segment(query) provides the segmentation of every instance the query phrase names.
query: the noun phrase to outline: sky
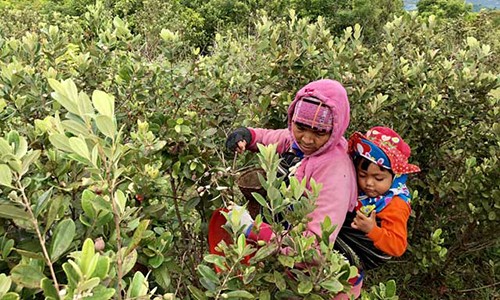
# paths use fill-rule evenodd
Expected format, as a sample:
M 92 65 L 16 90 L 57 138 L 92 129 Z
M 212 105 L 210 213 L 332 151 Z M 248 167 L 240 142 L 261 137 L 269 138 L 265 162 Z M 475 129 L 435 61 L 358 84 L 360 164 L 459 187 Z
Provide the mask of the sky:
M 500 9 L 500 0 L 467 0 L 468 3 L 472 3 L 474 5 L 474 9 L 475 11 L 480 9 L 481 8 L 495 8 Z M 416 4 L 419 0 L 404 0 L 405 8 L 408 10 L 412 10 L 416 9 Z

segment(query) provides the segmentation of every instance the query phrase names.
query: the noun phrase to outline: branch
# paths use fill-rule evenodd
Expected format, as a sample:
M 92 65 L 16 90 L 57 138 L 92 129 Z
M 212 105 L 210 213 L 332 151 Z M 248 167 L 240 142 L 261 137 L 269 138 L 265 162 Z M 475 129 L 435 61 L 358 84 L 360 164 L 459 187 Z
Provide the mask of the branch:
M 44 257 L 51 274 L 52 279 L 54 282 L 54 286 L 56 290 L 58 295 L 60 294 L 60 290 L 51 259 L 46 247 L 46 241 L 40 230 L 37 219 L 32 211 L 30 203 L 25 193 L 24 188 L 21 183 L 18 177 L 16 182 L 18 189 L 21 193 L 24 207 L 29 212 L 30 216 L 41 246 Z
M 458 290 L 455 292 L 463 293 L 476 291 L 488 288 L 493 287 L 499 284 L 500 284 L 500 282 L 498 282 L 488 285 L 476 288 L 460 290 Z

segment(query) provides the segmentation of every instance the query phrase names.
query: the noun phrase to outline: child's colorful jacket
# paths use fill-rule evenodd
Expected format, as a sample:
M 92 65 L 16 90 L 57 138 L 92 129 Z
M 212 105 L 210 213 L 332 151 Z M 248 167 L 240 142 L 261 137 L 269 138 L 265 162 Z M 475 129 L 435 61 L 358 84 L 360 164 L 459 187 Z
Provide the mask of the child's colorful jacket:
M 375 216 L 381 221 L 381 226 L 375 226 L 367 235 L 373 242 L 375 247 L 387 254 L 397 257 L 401 256 L 406 251 L 407 245 L 407 223 L 411 210 L 409 204 L 398 196 L 394 196 L 389 204 Z
M 304 156 L 295 174 L 296 178 L 300 180 L 307 178 L 307 188 L 310 188 L 309 182 L 310 178 L 323 185 L 316 203 L 316 208 L 310 215 L 311 220 L 308 224 L 308 234 L 322 235 L 320 223 L 324 221 L 325 217 L 329 216 L 333 224 L 338 224 L 337 228 L 330 237 L 331 242 L 335 241 L 337 235 L 344 221 L 347 212 L 355 208 L 357 201 L 357 188 L 355 170 L 351 159 L 347 152 L 347 142 L 343 135 L 348 127 L 350 110 L 346 91 L 341 84 L 335 81 L 326 79 L 312 82 L 301 89 L 288 109 L 288 129 L 271 130 L 265 129 L 249 128 L 252 135 L 252 141 L 248 149 L 256 152 L 258 143 L 265 145 L 277 143 L 279 153 L 287 152 L 295 141 L 292 134 L 291 121 L 295 106 L 298 100 L 304 97 L 314 97 L 324 102 L 331 110 L 333 114 L 333 129 L 330 138 L 322 147 L 312 154 Z M 249 238 L 268 239 L 272 234 L 266 231 L 269 227 L 261 228 L 259 237 L 250 235 Z

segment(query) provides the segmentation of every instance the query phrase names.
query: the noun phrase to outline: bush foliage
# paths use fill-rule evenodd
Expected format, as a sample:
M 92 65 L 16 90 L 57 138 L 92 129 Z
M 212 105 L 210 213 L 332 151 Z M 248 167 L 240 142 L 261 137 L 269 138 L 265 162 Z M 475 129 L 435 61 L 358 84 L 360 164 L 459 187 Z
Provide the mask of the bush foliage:
M 309 7 L 299 1 L 191 1 L 123 0 L 84 5 L 77 1 L 38 1 L 35 6 L 1 1 L 0 42 L 0 299 L 177 299 L 275 299 L 291 297 L 325 299 L 346 288 L 351 270 L 320 236 L 316 241 L 293 235 L 265 246 L 245 244 L 236 226 L 231 228 L 235 243 L 224 247 L 226 258 L 207 255 L 207 224 L 212 211 L 231 202 L 244 203 L 233 181 L 242 167 L 261 163 L 268 171 L 268 200 L 274 204 L 267 213 L 274 214 L 294 200 L 302 208 L 290 218 L 293 225 L 301 227 L 315 193 L 303 198 L 303 187 L 297 182 L 288 189 L 270 175 L 276 162 L 271 149 L 263 149 L 258 160 L 252 153 L 238 159 L 224 152 L 223 145 L 228 130 L 240 125 L 276 128 L 284 127 L 287 107 L 299 87 L 314 79 L 333 78 L 345 84 L 351 104 L 351 123 L 348 133 L 381 124 L 395 128 L 412 147 L 412 158 L 423 170 L 410 181 L 414 197 L 409 227 L 409 249 L 403 257 L 367 274 L 365 299 L 429 299 L 488 299 L 498 297 L 499 240 L 496 235 L 500 219 L 499 162 L 499 15 L 495 10 L 459 18 L 402 12 L 399 1 L 311 1 Z M 319 259 L 306 249 L 313 241 L 321 245 L 323 265 L 284 276 L 292 265 Z M 301 245 L 292 256 L 281 255 L 276 249 L 284 245 Z M 246 265 L 240 259 L 251 252 L 257 256 Z M 225 270 L 215 274 L 213 263 Z M 332 229 L 325 221 L 325 233 Z

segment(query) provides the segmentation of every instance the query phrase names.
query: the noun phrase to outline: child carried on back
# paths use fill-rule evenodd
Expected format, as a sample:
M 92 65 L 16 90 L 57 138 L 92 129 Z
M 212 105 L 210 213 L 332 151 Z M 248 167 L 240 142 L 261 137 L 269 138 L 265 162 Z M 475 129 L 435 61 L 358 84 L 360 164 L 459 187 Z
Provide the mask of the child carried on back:
M 410 204 L 411 195 L 406 185 L 408 174 L 421 171 L 417 166 L 408 163 L 408 159 L 411 153 L 411 149 L 397 133 L 388 127 L 373 127 L 364 135 L 358 132 L 354 133 L 349 140 L 349 151 L 353 158 L 357 174 L 358 192 L 358 202 L 355 212 L 349 213 L 336 241 L 336 248 L 347 256 L 352 263 L 366 270 L 376 267 L 395 256 L 400 256 L 405 252 L 407 245 L 407 222 L 411 211 Z

